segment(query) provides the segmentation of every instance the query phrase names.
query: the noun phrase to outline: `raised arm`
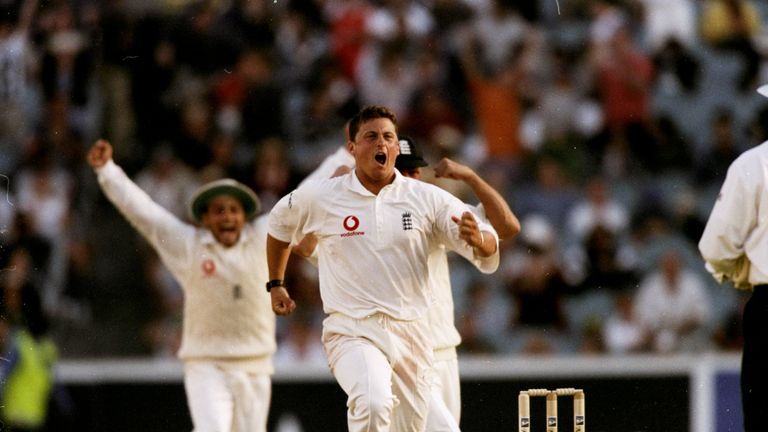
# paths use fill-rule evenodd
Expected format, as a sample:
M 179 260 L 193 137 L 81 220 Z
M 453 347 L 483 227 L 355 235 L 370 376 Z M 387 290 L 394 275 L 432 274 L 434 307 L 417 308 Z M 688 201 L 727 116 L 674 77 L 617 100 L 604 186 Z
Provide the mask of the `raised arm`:
M 504 198 L 496 190 L 469 167 L 444 157 L 434 168 L 436 177 L 453 179 L 465 182 L 473 191 L 483 205 L 488 220 L 496 231 L 501 240 L 510 239 L 519 233 L 521 228 L 519 221 Z
M 188 251 L 187 242 L 194 232 L 194 226 L 185 223 L 154 201 L 147 193 L 137 186 L 113 160 L 113 148 L 107 140 L 97 140 L 86 153 L 86 160 L 96 174 L 99 185 L 103 193 L 130 223 L 133 227 L 139 231 L 166 260 L 166 265 L 170 261 L 183 263 Z

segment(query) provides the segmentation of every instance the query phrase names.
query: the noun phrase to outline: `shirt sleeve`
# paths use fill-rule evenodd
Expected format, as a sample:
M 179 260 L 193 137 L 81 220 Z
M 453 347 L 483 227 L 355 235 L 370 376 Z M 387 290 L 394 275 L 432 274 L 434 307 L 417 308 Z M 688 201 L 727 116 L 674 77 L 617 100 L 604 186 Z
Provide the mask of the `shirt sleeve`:
M 445 245 L 448 249 L 458 253 L 475 266 L 480 272 L 488 274 L 495 272 L 498 268 L 500 259 L 498 235 L 494 229 L 487 221 L 483 213 L 479 212 L 477 208 L 467 205 L 445 191 L 438 192 L 438 203 L 436 213 L 436 226 L 440 242 Z M 496 242 L 496 252 L 488 257 L 482 257 L 477 255 L 474 248 L 459 237 L 459 226 L 452 220 L 452 216 L 460 217 L 464 211 L 470 211 L 477 221 L 480 231 L 491 232 Z
M 187 239 L 194 237 L 194 227 L 181 221 L 169 211 L 155 202 L 127 176 L 120 167 L 110 160 L 102 167 L 96 170 L 99 185 L 107 197 L 131 224 L 160 253 L 178 260 L 185 260 L 188 254 Z
M 301 239 L 306 234 L 303 229 L 306 224 L 309 213 L 310 199 L 313 193 L 313 182 L 309 182 L 308 184 L 293 191 L 279 200 L 273 207 L 269 214 L 268 233 L 277 240 L 290 243 L 294 243 Z
M 745 255 L 745 242 L 757 223 L 758 198 L 756 185 L 750 181 L 748 176 L 749 168 L 742 163 L 733 163 L 729 169 L 722 187 L 712 210 L 699 243 L 699 250 L 706 263 L 707 270 L 720 282 L 726 280 L 746 282 L 744 275 L 748 273 L 749 262 Z

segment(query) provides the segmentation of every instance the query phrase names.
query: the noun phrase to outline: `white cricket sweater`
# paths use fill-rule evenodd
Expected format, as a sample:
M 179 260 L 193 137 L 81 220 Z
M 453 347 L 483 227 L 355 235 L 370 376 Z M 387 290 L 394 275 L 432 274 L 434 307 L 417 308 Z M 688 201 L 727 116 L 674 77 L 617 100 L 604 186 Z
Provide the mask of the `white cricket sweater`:
M 153 201 L 149 196 L 131 181 L 120 167 L 111 161 L 97 170 L 99 184 L 106 195 L 127 219 L 153 246 L 168 269 L 177 279 L 184 292 L 183 330 L 182 343 L 178 355 L 183 360 L 203 359 L 241 361 L 260 372 L 272 373 L 272 354 L 276 351 L 275 328 L 275 316 L 271 309 L 271 298 L 263 286 L 268 279 L 266 259 L 266 216 L 260 217 L 245 226 L 237 244 L 227 249 L 217 242 L 209 231 L 183 222 Z

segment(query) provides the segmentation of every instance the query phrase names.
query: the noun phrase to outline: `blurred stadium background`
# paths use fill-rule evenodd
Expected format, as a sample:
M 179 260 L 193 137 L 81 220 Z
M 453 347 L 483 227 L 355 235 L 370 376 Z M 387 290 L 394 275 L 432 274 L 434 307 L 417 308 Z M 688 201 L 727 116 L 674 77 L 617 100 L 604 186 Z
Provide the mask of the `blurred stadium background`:
M 181 291 L 147 246 L 102 196 L 84 159 L 85 149 L 102 136 L 115 145 L 115 159 L 150 195 L 180 217 L 186 217 L 186 202 L 195 185 L 224 176 L 235 177 L 258 191 L 266 211 L 344 141 L 343 123 L 364 104 L 386 104 L 397 113 L 402 131 L 418 139 L 432 163 L 447 155 L 475 168 L 506 197 L 524 225 L 520 237 L 503 243 L 502 266 L 495 275 L 481 275 L 457 259 L 452 266 L 464 385 L 463 431 L 515 428 L 517 391 L 532 387 L 585 387 L 590 431 L 740 431 L 738 379 L 742 293 L 714 282 L 704 270 L 695 246 L 729 164 L 740 153 L 768 137 L 768 102 L 754 91 L 768 80 L 768 3 L 755 0 L 53 0 L 0 0 L 0 279 L 3 310 L 13 316 L 10 298 L 21 290 L 37 294 L 57 353 L 57 385 L 49 430 L 190 430 L 178 365 L 173 358 L 180 330 Z M 319 340 L 321 313 L 314 268 L 296 260 L 291 282 L 300 308 L 292 317 L 279 319 L 272 429 L 282 431 L 343 430 L 344 398 L 327 373 Z M 477 201 L 468 191 L 451 182 L 435 181 L 470 203 Z M 731 2 L 741 17 L 725 12 Z

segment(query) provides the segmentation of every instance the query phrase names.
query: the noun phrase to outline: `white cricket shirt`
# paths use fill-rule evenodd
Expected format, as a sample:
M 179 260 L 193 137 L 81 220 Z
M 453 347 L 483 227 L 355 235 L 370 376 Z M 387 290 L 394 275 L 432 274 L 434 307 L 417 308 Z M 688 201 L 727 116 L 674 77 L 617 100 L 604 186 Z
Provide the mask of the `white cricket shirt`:
M 706 263 L 706 267 L 718 281 L 729 280 L 739 287 L 745 287 L 768 283 L 768 141 L 741 154 L 730 166 L 699 243 L 699 249 Z
M 269 234 L 284 242 L 313 233 L 318 237 L 318 258 L 320 290 L 325 313 L 340 313 L 355 318 L 363 318 L 379 312 L 400 320 L 415 320 L 425 315 L 433 297 L 428 281 L 428 255 L 442 244 L 471 260 L 483 273 L 491 273 L 498 267 L 499 251 L 487 258 L 476 257 L 473 248 L 459 238 L 458 226 L 450 217 L 459 216 L 469 208 L 454 196 L 436 186 L 405 177 L 395 170 L 395 180 L 375 195 L 363 187 L 354 172 L 335 178 L 310 181 L 281 199 L 272 209 L 269 220 Z M 483 225 L 483 230 L 493 230 Z

